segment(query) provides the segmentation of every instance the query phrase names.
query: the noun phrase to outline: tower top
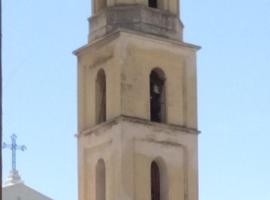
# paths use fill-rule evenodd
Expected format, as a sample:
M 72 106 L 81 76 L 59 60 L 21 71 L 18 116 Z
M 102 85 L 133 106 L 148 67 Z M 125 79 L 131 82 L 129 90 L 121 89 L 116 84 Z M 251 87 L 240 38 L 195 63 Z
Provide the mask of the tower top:
M 172 14 L 179 15 L 179 0 L 92 0 L 92 11 L 93 15 L 94 15 L 103 10 L 110 7 L 117 6 L 122 6 L 127 5 L 129 6 L 140 5 L 152 8 L 161 10 L 166 11 Z
M 4 185 L 7 186 L 15 185 L 21 183 L 23 183 L 23 181 L 20 176 L 18 171 L 11 170 L 8 177 L 7 178 Z
M 92 0 L 92 15 L 89 19 L 89 23 L 90 27 L 89 42 L 102 37 L 110 33 L 121 29 L 154 35 L 163 37 L 175 40 L 182 41 L 182 32 L 183 26 L 179 18 L 179 0 Z

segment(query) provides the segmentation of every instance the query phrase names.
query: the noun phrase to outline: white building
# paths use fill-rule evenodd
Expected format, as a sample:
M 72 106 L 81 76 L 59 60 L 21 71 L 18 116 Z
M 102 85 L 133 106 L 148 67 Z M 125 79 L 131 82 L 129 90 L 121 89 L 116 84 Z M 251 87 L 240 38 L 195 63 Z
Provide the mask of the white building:
M 19 175 L 18 171 L 14 171 L 12 170 L 9 175 L 3 187 L 3 200 L 52 200 L 52 199 L 46 196 L 35 190 L 24 184 Z

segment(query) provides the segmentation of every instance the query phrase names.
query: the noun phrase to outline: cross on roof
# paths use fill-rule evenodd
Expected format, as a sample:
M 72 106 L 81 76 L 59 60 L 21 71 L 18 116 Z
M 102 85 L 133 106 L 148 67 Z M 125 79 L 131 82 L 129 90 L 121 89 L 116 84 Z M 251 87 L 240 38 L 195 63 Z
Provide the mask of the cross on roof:
M 17 145 L 16 141 L 17 137 L 14 133 L 10 138 L 11 138 L 11 144 L 9 144 L 3 143 L 3 148 L 7 148 L 11 150 L 12 154 L 12 171 L 16 171 L 16 151 L 19 150 L 24 151 L 26 150 L 26 146 L 24 145 Z

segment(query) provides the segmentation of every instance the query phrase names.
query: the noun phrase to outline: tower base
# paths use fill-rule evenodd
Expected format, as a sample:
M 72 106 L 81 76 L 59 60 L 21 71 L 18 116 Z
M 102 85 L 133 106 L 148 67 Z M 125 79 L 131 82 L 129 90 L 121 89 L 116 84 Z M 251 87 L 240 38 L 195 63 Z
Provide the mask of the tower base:
M 160 192 L 162 199 L 179 200 L 198 200 L 198 194 L 197 141 L 198 131 L 196 130 L 174 125 L 163 124 L 152 122 L 147 120 L 124 116 L 108 121 L 82 132 L 78 135 L 79 149 L 79 176 L 80 200 L 96 200 L 99 189 L 104 187 L 104 191 L 106 190 L 106 199 L 115 200 L 147 200 L 151 199 L 151 163 L 155 162 L 159 165 L 161 183 Z M 101 160 L 104 164 L 103 171 L 103 182 L 98 179 L 100 176 L 100 169 L 98 164 Z

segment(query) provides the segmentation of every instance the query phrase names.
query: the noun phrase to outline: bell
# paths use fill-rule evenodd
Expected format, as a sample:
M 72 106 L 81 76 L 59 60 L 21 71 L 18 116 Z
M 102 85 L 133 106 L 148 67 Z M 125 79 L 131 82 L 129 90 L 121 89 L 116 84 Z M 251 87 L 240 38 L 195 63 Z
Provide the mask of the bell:
M 155 84 L 154 86 L 153 84 L 153 92 L 157 94 L 160 94 L 160 87 L 159 86 Z

